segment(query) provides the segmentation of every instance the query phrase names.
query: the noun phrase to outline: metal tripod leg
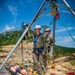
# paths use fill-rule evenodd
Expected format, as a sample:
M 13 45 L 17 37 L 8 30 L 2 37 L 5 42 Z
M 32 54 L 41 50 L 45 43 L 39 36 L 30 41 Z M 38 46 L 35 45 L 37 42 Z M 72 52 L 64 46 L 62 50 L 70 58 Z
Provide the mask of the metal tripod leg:
M 16 44 L 10 52 L 7 57 L 3 63 L 0 67 L 0 71 L 2 69 L 7 62 L 10 57 L 17 47 L 22 40 L 23 38 L 26 34 L 29 29 L 35 20 L 38 16 L 39 13 L 44 5 L 46 1 L 47 0 L 44 0 L 42 4 L 34 17 L 30 23 L 28 27 L 27 29 L 26 27 L 26 29 Z
M 52 52 L 52 60 L 53 58 L 52 68 L 55 68 L 54 56 L 54 52 L 55 46 L 55 32 L 56 22 L 56 18 L 54 16 L 54 21 L 53 32 L 53 48 L 51 52 Z
M 66 1 L 67 0 L 62 0 L 62 1 L 71 13 L 75 18 L 75 12 L 71 9 L 69 5 Z

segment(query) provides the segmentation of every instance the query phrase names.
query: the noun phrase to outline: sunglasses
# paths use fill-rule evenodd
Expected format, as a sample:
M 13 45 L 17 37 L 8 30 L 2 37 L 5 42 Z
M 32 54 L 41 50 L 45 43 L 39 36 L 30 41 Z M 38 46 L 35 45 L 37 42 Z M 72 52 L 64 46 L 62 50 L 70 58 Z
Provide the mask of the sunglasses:
M 51 31 L 47 31 L 45 32 L 49 32 Z

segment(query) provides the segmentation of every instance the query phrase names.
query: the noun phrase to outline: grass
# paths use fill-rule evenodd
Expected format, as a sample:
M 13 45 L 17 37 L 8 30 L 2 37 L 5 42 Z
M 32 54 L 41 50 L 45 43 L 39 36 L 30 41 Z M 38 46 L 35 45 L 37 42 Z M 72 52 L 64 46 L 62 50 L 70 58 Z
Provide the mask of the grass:
M 4 50 L 0 50 L 0 53 L 5 52 L 7 53 L 8 52 Z
M 55 58 L 65 56 L 69 56 L 73 53 L 75 53 L 75 48 L 70 48 L 59 46 L 55 46 L 55 50 L 54 51 L 55 53 L 54 54 Z
M 69 61 L 71 65 L 75 67 L 75 60 L 71 60 Z

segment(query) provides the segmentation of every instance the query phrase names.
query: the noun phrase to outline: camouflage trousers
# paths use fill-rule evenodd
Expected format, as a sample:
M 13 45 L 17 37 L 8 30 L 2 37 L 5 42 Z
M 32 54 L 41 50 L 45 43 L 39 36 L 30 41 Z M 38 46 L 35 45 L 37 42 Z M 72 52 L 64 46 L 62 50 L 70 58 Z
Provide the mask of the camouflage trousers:
M 40 75 L 44 74 L 46 71 L 46 57 L 44 55 L 45 52 L 43 51 L 44 52 L 37 54 L 39 55 L 34 54 L 33 58 L 34 62 L 34 71 L 35 69 L 38 73 Z
M 50 53 L 50 49 L 48 48 L 46 48 L 43 52 L 43 58 L 45 59 L 43 59 L 45 63 L 45 67 L 50 63 L 51 55 L 48 53 Z

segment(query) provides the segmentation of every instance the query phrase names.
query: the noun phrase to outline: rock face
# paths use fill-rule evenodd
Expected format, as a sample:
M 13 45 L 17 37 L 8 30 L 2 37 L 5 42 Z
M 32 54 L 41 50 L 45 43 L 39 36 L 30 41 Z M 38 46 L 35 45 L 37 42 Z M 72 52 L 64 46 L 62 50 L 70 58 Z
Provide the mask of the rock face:
M 10 75 L 10 73 L 9 72 L 4 69 L 6 68 L 4 68 L 0 71 L 0 75 Z
M 23 45 L 23 49 L 19 48 L 21 47 L 19 45 L 9 59 L 7 63 L 8 64 L 20 63 L 27 64 L 29 63 L 30 64 L 34 61 L 32 59 L 33 53 L 32 55 L 33 47 L 33 43 L 28 43 L 24 42 Z M 50 62 L 47 67 L 47 73 L 46 71 L 45 75 L 66 75 L 67 72 L 71 72 L 75 70 L 75 66 L 74 68 L 66 59 L 66 57 L 63 57 L 55 59 L 55 67 L 56 68 L 52 69 L 52 59 Z M 7 46 L 3 46 L 2 45 L 1 50 L 5 50 L 2 52 L 0 52 L 0 66 L 2 64 L 6 57 L 14 46 L 15 45 L 11 45 Z M 10 73 L 9 72 L 4 69 L 6 68 L 4 68 L 0 71 L 0 75 L 10 75 Z
M 44 75 L 67 75 L 68 72 L 74 72 L 75 70 L 75 69 L 68 61 L 64 61 L 65 60 L 65 58 L 64 60 L 63 57 L 64 58 L 63 56 L 62 58 L 56 59 L 55 62 L 55 68 L 53 70 L 52 65 L 52 63 L 49 63 L 48 67 L 47 65 L 47 73 Z M 62 59 L 63 60 L 62 62 L 62 60 Z M 59 61 L 58 62 L 58 60 L 59 60 Z
M 19 48 L 21 47 L 19 45 L 11 56 L 7 63 L 12 62 L 18 63 L 22 63 L 22 59 L 24 63 L 27 59 L 27 61 L 32 61 L 32 55 L 33 43 L 28 43 L 24 42 L 23 49 Z M 0 63 L 2 63 L 7 56 L 14 46 L 15 45 L 10 45 L 8 46 L 3 46 L 0 48 L 4 51 L 2 52 L 0 52 L 0 61 L 1 59 Z
M 21 63 L 26 64 L 30 63 L 34 60 L 32 60 L 32 55 L 33 43 L 28 43 L 24 42 L 23 49 L 22 49 L 18 46 L 14 52 L 9 59 L 7 63 L 7 64 L 11 65 L 10 64 L 18 63 L 23 64 Z M 14 46 L 15 45 L 11 45 L 7 46 L 2 46 L 0 50 L 2 50 L 0 53 L 0 66 L 2 64 L 7 56 Z M 7 71 L 3 68 L 0 72 L 0 75 L 9 75 Z

